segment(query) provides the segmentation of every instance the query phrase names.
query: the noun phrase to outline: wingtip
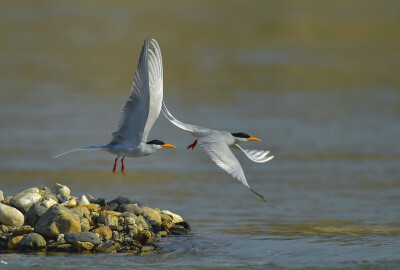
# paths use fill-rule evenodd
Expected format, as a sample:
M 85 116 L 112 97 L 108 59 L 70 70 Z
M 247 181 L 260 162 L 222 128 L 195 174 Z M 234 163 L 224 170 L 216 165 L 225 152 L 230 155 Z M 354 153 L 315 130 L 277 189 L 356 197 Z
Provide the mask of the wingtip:
M 266 201 L 262 195 L 256 192 L 252 189 L 250 187 L 250 190 L 256 198 L 265 203 L 268 203 L 268 201 Z

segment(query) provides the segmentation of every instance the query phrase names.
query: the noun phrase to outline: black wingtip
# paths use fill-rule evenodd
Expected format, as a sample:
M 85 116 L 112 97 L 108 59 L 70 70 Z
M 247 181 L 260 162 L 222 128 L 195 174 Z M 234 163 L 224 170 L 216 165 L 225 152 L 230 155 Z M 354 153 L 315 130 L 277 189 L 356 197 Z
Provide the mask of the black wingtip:
M 263 196 L 256 192 L 252 189 L 250 187 L 250 190 L 256 198 L 265 203 L 268 203 L 264 198 Z

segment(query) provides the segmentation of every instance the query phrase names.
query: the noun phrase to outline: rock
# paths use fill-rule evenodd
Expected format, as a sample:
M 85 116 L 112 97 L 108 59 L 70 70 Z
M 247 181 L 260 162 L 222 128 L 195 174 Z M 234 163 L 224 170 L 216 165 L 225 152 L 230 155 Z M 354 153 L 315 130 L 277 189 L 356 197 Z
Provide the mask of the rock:
M 174 224 L 172 221 L 172 219 L 166 219 L 162 222 L 162 226 L 161 227 L 167 230 L 169 230 L 169 228 L 171 228 Z
M 139 216 L 137 222 L 136 220 L 137 225 L 142 227 L 143 230 L 152 230 L 152 227 L 148 220 L 142 216 Z
M 120 244 L 118 243 L 116 243 L 109 241 L 108 242 L 102 243 L 95 248 L 95 251 L 101 253 L 113 253 L 118 251 L 120 247 Z
M 77 215 L 82 218 L 85 218 L 89 220 L 90 223 L 92 218 L 90 212 L 86 207 L 82 206 L 77 206 L 79 207 L 72 208 L 69 210 L 73 213 Z
M 42 198 L 40 194 L 39 193 L 39 189 L 37 188 L 30 188 L 13 196 L 11 200 L 10 201 L 10 205 L 15 207 L 23 213 L 26 213 L 33 204 L 38 203 L 41 199 Z
M 78 205 L 86 205 L 90 204 L 90 203 L 86 196 L 84 195 L 80 196 L 78 198 Z
M 28 225 L 24 225 L 26 226 L 19 227 L 15 227 L 11 229 L 12 234 L 13 236 L 17 236 L 27 234 L 31 232 L 32 231 L 32 227 Z
M 142 246 L 140 250 L 142 252 L 146 252 L 153 251 L 155 248 L 152 246 Z
M 161 225 L 162 222 L 161 217 L 158 212 L 153 209 L 149 207 L 144 206 L 143 209 L 143 216 L 148 217 L 146 218 L 150 221 L 154 221 L 158 224 Z
M 0 203 L 3 203 L 4 201 L 4 197 L 3 192 L 4 191 L 0 190 Z
M 112 237 L 113 241 L 115 241 L 121 243 L 122 243 L 124 239 L 123 238 L 117 231 L 112 231 Z
M 110 204 L 105 206 L 105 210 L 112 211 L 113 211 L 117 210 L 119 206 L 118 203 L 112 203 Z
M 86 242 L 76 241 L 73 245 L 75 249 L 77 249 L 79 251 L 88 251 L 92 249 L 93 249 L 94 245 L 94 244 L 90 242 Z
M 42 195 L 43 200 L 52 200 L 56 202 L 54 203 L 58 203 L 58 199 L 57 196 L 49 191 L 44 191 L 46 192 L 40 191 L 41 197 Z
M 52 192 L 57 195 L 62 195 L 69 199 L 70 195 L 70 189 L 66 186 L 62 185 L 58 183 L 56 183 L 51 189 Z
M 101 206 L 106 206 L 106 202 L 104 198 L 99 198 L 97 199 L 92 203 L 100 205 Z
M 178 223 L 183 221 L 182 217 L 167 210 L 165 210 L 161 211 L 162 214 L 166 214 L 172 217 L 172 222 L 174 223 Z
M 57 197 L 58 202 L 62 204 L 63 203 L 65 203 L 69 201 L 68 197 L 64 196 L 66 195 L 58 194 Z
M 130 212 L 124 212 L 119 216 L 125 218 L 125 219 L 128 218 L 133 218 L 135 221 L 135 223 L 138 218 L 136 215 Z
M 150 232 L 146 230 L 142 230 L 144 231 L 140 231 L 136 236 L 135 239 L 139 241 L 142 245 L 146 245 L 152 242 L 152 236 Z
M 91 228 L 89 220 L 85 218 L 80 218 L 81 230 L 83 232 L 88 232 Z
M 42 249 L 46 247 L 46 243 L 45 239 L 39 234 L 37 233 L 32 233 L 28 234 L 25 234 L 21 240 L 17 245 L 18 249 L 26 250 L 27 249 L 38 250 Z
M 119 212 L 129 212 L 135 214 L 136 216 L 143 215 L 144 211 L 138 204 L 122 204 L 124 205 L 120 205 L 120 207 L 118 209 Z
M 101 239 L 108 240 L 112 238 L 113 233 L 109 226 L 104 226 L 97 228 L 91 231 L 94 233 L 97 233 Z
M 62 203 L 62 205 L 68 208 L 71 208 L 77 206 L 78 202 L 77 204 L 77 199 L 74 197 L 71 198 L 71 199 Z
M 101 213 L 98 219 L 98 223 L 105 224 L 103 225 L 110 226 L 118 226 L 118 216 L 117 216 L 110 212 L 106 211 L 105 211 Z
M 169 229 L 172 234 L 178 235 L 182 235 L 186 234 L 191 231 L 190 225 L 186 222 L 185 221 L 177 223 L 174 225 Z
M 48 246 L 48 250 L 51 251 L 64 251 L 62 252 L 72 251 L 72 246 L 73 245 L 64 243 L 56 242 Z
M 59 234 L 57 237 L 57 242 L 61 242 L 65 243 L 64 234 Z
M 93 211 L 97 212 L 99 210 L 99 206 L 95 204 L 90 204 L 86 205 L 82 205 L 82 207 L 84 207 L 91 211 Z
M 166 220 L 168 220 L 172 221 L 173 220 L 171 216 L 164 213 L 161 213 L 160 215 L 163 222 Z
M 44 213 L 34 227 L 36 231 L 44 236 L 55 238 L 60 234 L 63 233 L 63 234 L 75 232 L 81 232 L 80 220 L 78 216 L 70 211 L 66 207 L 59 205 L 54 205 Z
M 24 223 L 24 215 L 17 209 L 13 207 L 0 203 L 0 223 L 5 225 L 12 226 L 22 226 Z
M 22 240 L 23 236 L 21 235 L 19 236 L 14 237 L 8 242 L 7 247 L 8 250 L 13 250 L 17 248 L 18 243 Z
M 68 233 L 64 235 L 64 238 L 67 244 L 73 244 L 78 241 L 83 242 L 89 242 L 95 245 L 99 244 L 101 241 L 98 234 L 91 232 L 79 232 L 75 233 Z
M 115 199 L 109 202 L 109 204 L 114 203 L 118 203 L 119 205 L 124 204 L 139 204 L 137 205 L 142 206 L 144 205 L 140 202 L 134 200 L 130 200 L 129 198 L 122 196 L 120 196 Z
M 57 203 L 52 199 L 47 199 L 38 204 L 35 204 L 31 206 L 26 214 L 26 223 L 32 226 L 36 226 L 35 225 L 43 214 L 53 205 Z

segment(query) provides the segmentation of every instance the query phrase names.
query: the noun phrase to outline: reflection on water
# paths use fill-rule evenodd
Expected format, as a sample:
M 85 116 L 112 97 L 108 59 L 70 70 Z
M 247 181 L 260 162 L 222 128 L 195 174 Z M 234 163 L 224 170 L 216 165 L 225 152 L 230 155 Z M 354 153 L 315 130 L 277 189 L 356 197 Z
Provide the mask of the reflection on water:
M 279 1 L 202 1 L 198 3 L 177 1 L 142 3 L 129 1 L 85 3 L 29 2 L 25 3 L 5 1 L 0 9 L 1 36 L 0 53 L 0 187 L 8 196 L 28 187 L 61 183 L 68 185 L 74 194 L 85 194 L 112 199 L 121 193 L 151 206 L 165 208 L 181 214 L 192 223 L 193 235 L 167 239 L 162 255 L 141 258 L 112 255 L 83 256 L 54 254 L 48 257 L 37 255 L 2 254 L 1 258 L 11 270 L 35 266 L 50 270 L 56 261 L 61 268 L 97 267 L 185 269 L 242 268 L 266 269 L 324 267 L 399 268 L 400 212 L 400 147 L 397 140 L 400 136 L 399 17 L 400 2 L 356 1 L 349 2 Z M 115 128 L 119 110 L 128 93 L 144 37 L 157 38 L 163 51 L 165 99 L 172 113 L 184 122 L 236 132 L 246 132 L 262 139 L 263 143 L 248 143 L 244 147 L 269 149 L 276 158 L 265 164 L 254 164 L 236 151 L 251 186 L 269 200 L 267 207 L 260 203 L 240 184 L 213 164 L 201 149 L 187 152 L 185 147 L 193 141 L 191 136 L 178 130 L 161 116 L 150 133 L 151 139 L 160 139 L 177 145 L 178 149 L 160 151 L 149 157 L 125 160 L 127 175 L 111 174 L 113 156 L 103 152 L 73 153 L 54 160 L 52 156 L 72 148 L 107 142 Z

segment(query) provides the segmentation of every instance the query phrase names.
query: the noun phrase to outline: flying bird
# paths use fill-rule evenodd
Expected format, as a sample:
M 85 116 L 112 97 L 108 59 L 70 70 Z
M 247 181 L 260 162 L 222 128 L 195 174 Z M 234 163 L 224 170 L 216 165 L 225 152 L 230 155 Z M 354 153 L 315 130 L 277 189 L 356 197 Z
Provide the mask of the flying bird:
M 250 141 L 262 141 L 259 139 L 251 136 L 245 133 L 240 132 L 238 133 L 231 133 L 227 131 L 219 130 L 215 130 L 194 125 L 184 123 L 176 119 L 168 110 L 164 102 L 163 101 L 162 108 L 163 112 L 170 122 L 182 129 L 187 131 L 197 139 L 190 145 L 186 148 L 194 148 L 198 143 L 216 164 L 243 184 L 260 200 L 266 202 L 263 196 L 253 190 L 248 184 L 242 168 L 239 162 L 232 152 L 230 148 L 235 148 L 241 150 L 251 160 L 258 163 L 263 163 L 271 160 L 274 156 L 267 156 L 270 151 L 258 150 L 251 150 L 242 148 L 237 144 L 240 143 Z
M 135 73 L 130 94 L 120 112 L 117 130 L 112 133 L 112 139 L 108 144 L 102 145 L 97 145 L 75 149 L 60 154 L 54 157 L 55 158 L 71 152 L 85 150 L 102 150 L 116 155 L 112 172 L 115 173 L 117 162 L 121 156 L 121 171 L 124 175 L 124 157 L 141 157 L 149 155 L 162 148 L 177 148 L 160 140 L 155 140 L 147 141 L 148 135 L 154 123 L 160 114 L 163 97 L 163 73 L 162 58 L 160 48 L 156 40 L 152 39 L 151 43 L 153 50 L 149 49 L 149 41 L 146 39 L 142 48 L 137 69 Z

